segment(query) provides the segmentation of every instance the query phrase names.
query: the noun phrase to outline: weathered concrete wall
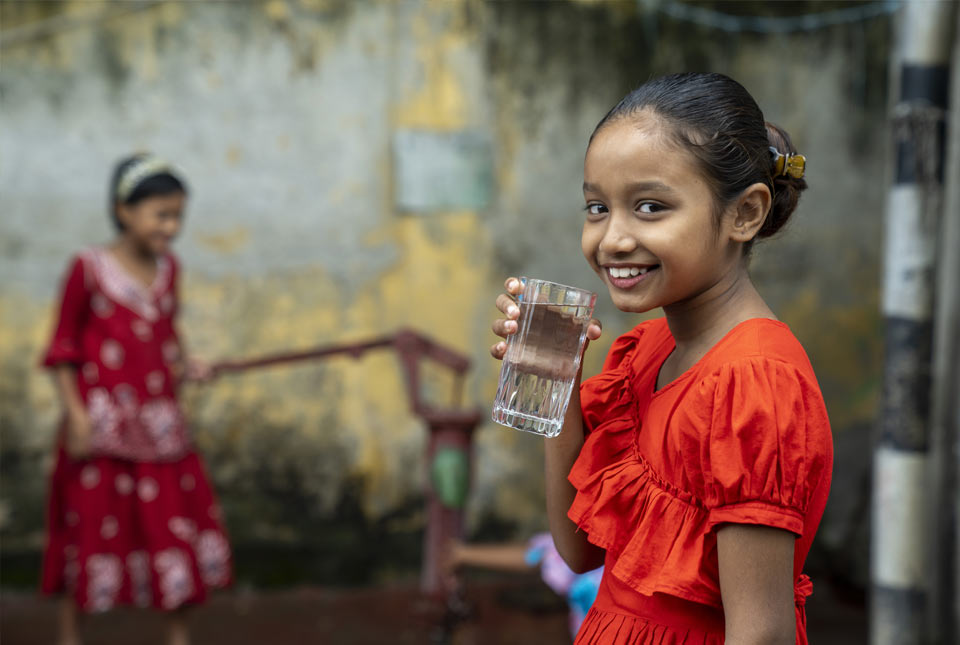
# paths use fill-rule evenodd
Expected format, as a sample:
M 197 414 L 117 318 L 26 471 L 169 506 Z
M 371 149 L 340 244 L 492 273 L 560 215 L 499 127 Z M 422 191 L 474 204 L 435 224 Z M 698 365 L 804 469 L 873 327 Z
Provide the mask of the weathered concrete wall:
M 808 158 L 810 188 L 788 233 L 756 250 L 754 272 L 762 290 L 808 348 L 825 391 L 838 438 L 857 446 L 875 411 L 879 354 L 877 297 L 884 149 L 886 19 L 795 36 L 730 36 L 639 10 L 638 3 L 288 0 L 244 3 L 156 3 L 138 6 L 66 0 L 56 3 L 3 3 L 0 78 L 0 274 L 0 417 L 2 421 L 4 538 L 8 544 L 38 544 L 43 476 L 57 414 L 53 390 L 34 364 L 49 332 L 58 277 L 72 251 L 110 238 L 104 194 L 110 165 L 129 150 L 150 149 L 179 163 L 192 188 L 186 231 L 177 248 L 187 268 L 183 325 L 193 352 L 212 359 L 365 338 L 410 325 L 475 358 L 466 399 L 486 409 L 492 398 L 499 366 L 487 357 L 492 300 L 506 274 L 523 273 L 600 289 L 579 253 L 581 158 L 592 126 L 622 94 L 653 73 L 713 69 L 738 77 L 754 94 L 770 119 L 785 125 Z M 199 444 L 207 454 L 237 539 L 309 543 L 328 519 L 352 513 L 367 518 L 398 517 L 397 533 L 420 525 L 415 503 L 422 483 L 423 428 L 406 410 L 404 388 L 393 356 L 371 355 L 358 361 L 343 360 L 232 377 L 187 395 Z M 471 509 L 476 526 L 497 521 L 528 531 L 544 525 L 539 439 L 486 424 L 479 430 L 476 487 Z M 822 541 L 830 550 L 850 541 L 857 498 L 840 490 Z M 615 311 L 602 294 L 598 311 L 608 331 L 588 355 L 586 371 L 596 371 L 612 338 L 637 322 Z M 857 492 L 861 470 L 838 472 L 841 489 Z M 445 384 L 439 377 L 427 387 L 437 394 Z

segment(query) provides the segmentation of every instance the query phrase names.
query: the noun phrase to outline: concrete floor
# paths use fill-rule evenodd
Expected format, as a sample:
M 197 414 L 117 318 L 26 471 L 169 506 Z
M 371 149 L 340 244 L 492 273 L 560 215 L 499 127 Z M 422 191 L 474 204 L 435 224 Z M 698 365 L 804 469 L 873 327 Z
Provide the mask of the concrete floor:
M 565 607 L 537 579 L 525 576 L 483 577 L 468 580 L 466 591 L 471 616 L 446 634 L 441 626 L 444 612 L 417 593 L 415 582 L 380 587 L 344 590 L 310 587 L 275 590 L 236 589 L 216 595 L 207 605 L 191 612 L 194 645 L 229 645 L 324 643 L 348 645 L 412 644 L 447 643 L 451 645 L 527 645 L 544 643 L 569 644 Z M 0 641 L 5 645 L 55 644 L 55 602 L 25 591 L 3 591 L 0 595 Z M 839 602 L 822 583 L 808 602 L 809 640 L 815 645 L 866 645 L 866 617 L 864 608 Z M 85 627 L 86 645 L 162 644 L 162 617 L 153 611 L 119 610 L 87 619 Z

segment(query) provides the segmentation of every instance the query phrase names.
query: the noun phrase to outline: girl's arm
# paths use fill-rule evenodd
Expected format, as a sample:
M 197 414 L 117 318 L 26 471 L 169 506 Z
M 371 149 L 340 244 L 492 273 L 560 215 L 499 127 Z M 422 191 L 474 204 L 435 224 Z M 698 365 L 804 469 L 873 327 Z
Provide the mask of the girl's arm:
M 91 428 L 86 408 L 79 392 L 77 369 L 84 359 L 82 347 L 82 333 L 88 319 L 90 308 L 90 292 L 87 286 L 87 278 L 82 257 L 76 257 L 71 264 L 64 279 L 59 315 L 50 345 L 43 360 L 43 365 L 53 370 L 53 380 L 67 420 L 65 442 L 64 446 L 70 456 L 78 458 L 88 456 Z
M 545 439 L 545 483 L 549 524 L 556 548 L 569 567 L 576 573 L 582 573 L 603 565 L 605 551 L 588 542 L 586 533 L 579 530 L 575 523 L 566 516 L 576 494 L 576 490 L 567 478 L 584 442 L 583 424 L 579 393 L 580 379 L 579 373 L 573 388 L 562 431 L 557 437 Z M 496 301 L 497 307 L 507 317 L 493 322 L 493 332 L 504 338 L 516 332 L 519 309 L 514 299 L 521 291 L 520 281 L 510 277 L 505 283 L 507 294 L 501 294 Z M 600 323 L 595 320 L 590 323 L 587 334 L 590 341 L 599 338 L 601 331 Z M 506 350 L 506 343 L 500 342 L 491 348 L 491 354 L 501 361 Z
M 67 422 L 65 447 L 69 455 L 74 458 L 83 458 L 89 454 L 89 448 L 91 428 L 87 412 L 77 386 L 77 371 L 74 365 L 67 363 L 59 363 L 54 368 L 54 381 L 57 392 L 67 418 Z
M 720 586 L 725 620 L 725 645 L 793 645 L 796 641 L 796 620 L 793 583 L 794 552 L 796 536 L 786 530 L 761 526 L 729 524 L 719 529 L 717 537 Z
M 545 439 L 545 480 L 548 520 L 556 548 L 569 567 L 576 573 L 582 573 L 603 566 L 606 551 L 588 542 L 587 537 L 567 515 L 577 491 L 567 478 L 584 442 L 583 422 L 580 401 L 580 374 L 577 375 L 561 433 L 557 437 Z

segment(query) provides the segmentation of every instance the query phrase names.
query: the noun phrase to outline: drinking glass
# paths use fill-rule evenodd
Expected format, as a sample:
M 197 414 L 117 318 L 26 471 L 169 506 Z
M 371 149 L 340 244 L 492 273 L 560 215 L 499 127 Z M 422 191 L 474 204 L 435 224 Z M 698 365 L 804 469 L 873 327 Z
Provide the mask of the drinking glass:
M 588 291 L 543 280 L 521 277 L 522 291 L 518 298 L 520 313 L 517 332 L 507 338 L 507 349 L 503 359 L 492 417 L 498 424 L 553 438 L 560 433 L 574 382 L 579 369 L 588 326 L 592 318 L 596 294 Z

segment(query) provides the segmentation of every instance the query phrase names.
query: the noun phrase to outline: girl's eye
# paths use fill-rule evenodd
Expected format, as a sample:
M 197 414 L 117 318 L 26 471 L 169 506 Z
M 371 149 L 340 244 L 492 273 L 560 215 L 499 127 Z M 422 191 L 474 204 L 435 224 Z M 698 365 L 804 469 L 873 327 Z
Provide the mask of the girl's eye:
M 664 206 L 655 202 L 645 201 L 638 204 L 637 209 L 638 212 L 648 214 L 654 214 L 659 212 L 665 209 Z
M 590 215 L 595 216 L 601 215 L 607 212 L 607 208 L 603 204 L 597 203 L 590 203 L 585 208 L 586 212 Z

